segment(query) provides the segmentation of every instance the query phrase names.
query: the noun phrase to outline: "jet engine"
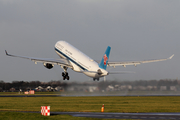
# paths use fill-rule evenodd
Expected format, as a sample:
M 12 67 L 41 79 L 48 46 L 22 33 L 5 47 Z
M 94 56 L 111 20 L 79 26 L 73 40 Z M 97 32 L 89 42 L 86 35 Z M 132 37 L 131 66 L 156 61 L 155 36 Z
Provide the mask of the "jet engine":
M 51 69 L 55 66 L 49 63 L 44 63 L 44 65 L 47 69 Z

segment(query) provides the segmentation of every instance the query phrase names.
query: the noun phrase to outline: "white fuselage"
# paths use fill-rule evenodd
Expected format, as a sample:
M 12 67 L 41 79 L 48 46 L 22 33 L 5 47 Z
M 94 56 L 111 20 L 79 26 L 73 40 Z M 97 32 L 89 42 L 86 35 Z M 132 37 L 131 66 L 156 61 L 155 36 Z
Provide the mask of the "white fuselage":
M 74 67 L 71 69 L 77 72 L 81 72 L 90 77 L 94 78 L 98 78 L 108 75 L 108 72 L 105 70 L 100 68 L 97 62 L 96 62 L 92 59 L 80 51 L 79 50 L 68 43 L 64 41 L 58 41 L 55 45 L 55 50 L 58 55 L 62 58 L 64 58 L 68 60 L 71 64 Z M 100 70 L 101 70 L 102 74 L 98 74 L 97 71 Z

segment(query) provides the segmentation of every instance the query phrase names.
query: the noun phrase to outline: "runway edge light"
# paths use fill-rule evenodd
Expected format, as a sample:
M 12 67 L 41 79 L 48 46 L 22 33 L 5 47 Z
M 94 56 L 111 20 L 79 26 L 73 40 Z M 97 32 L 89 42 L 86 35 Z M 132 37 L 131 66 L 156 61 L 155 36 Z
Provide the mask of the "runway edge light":
M 104 105 L 103 103 L 101 110 L 101 112 L 104 112 Z
M 41 106 L 41 115 L 46 116 L 50 116 L 50 106 Z

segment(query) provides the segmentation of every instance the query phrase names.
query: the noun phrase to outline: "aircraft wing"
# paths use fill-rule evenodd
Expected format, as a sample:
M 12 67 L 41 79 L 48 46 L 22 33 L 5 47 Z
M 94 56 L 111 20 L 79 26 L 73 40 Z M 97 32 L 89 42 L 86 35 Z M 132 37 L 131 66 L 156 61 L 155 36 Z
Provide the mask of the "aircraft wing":
M 14 55 L 10 54 L 5 50 L 6 55 L 9 56 L 13 57 L 17 57 L 30 60 L 36 63 L 34 64 L 37 64 L 37 62 L 46 63 L 47 63 L 55 65 L 59 65 L 64 66 L 71 68 L 72 68 L 72 66 L 68 60 L 64 59 L 58 59 L 44 58 L 38 58 L 30 57 L 22 56 Z
M 121 66 L 126 67 L 128 65 L 134 65 L 135 66 L 142 63 L 146 63 L 155 62 L 168 60 L 173 58 L 172 57 L 174 56 L 174 54 L 168 58 L 164 59 L 159 59 L 151 60 L 137 61 L 123 62 L 110 62 L 109 60 L 108 65 L 109 66 L 113 66 L 113 67 L 117 66 Z

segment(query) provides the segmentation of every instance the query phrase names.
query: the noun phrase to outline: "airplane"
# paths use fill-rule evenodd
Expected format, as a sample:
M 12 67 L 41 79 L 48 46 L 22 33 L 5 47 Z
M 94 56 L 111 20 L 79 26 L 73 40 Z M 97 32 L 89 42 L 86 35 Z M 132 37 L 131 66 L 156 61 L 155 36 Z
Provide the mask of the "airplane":
M 124 72 L 122 71 L 108 71 L 106 70 L 107 66 L 111 66 L 115 68 L 117 66 L 121 66 L 125 67 L 128 65 L 132 65 L 136 66 L 142 63 L 147 63 L 154 62 L 163 61 L 171 59 L 174 55 L 174 54 L 168 58 L 164 59 L 147 60 L 141 61 L 120 62 L 113 62 L 109 61 L 109 57 L 111 48 L 112 47 L 108 46 L 103 56 L 101 61 L 96 61 L 92 59 L 76 48 L 67 42 L 65 41 L 58 41 L 55 45 L 54 50 L 55 48 L 55 52 L 59 55 L 60 59 L 44 58 L 38 58 L 22 56 L 14 55 L 10 54 L 5 50 L 6 56 L 17 57 L 31 60 L 32 61 L 36 64 L 39 62 L 43 63 L 43 64 L 47 69 L 51 69 L 55 66 L 53 65 L 60 65 L 64 72 L 62 72 L 62 74 L 63 80 L 67 79 L 68 81 L 70 78 L 68 74 L 67 69 L 70 68 L 74 71 L 76 72 L 83 73 L 89 77 L 93 78 L 94 82 L 95 80 L 99 81 L 99 78 L 106 76 L 110 74 L 120 74 Z

